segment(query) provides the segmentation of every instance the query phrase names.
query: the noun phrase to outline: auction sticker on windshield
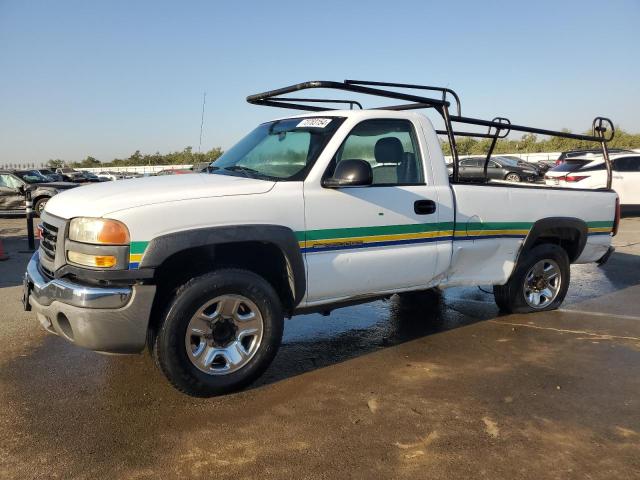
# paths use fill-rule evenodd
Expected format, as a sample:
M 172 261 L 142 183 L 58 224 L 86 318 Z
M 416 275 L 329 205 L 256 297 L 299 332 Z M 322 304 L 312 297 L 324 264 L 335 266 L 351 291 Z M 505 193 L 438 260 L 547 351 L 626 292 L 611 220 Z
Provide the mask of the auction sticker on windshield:
M 298 124 L 297 124 L 296 128 L 310 127 L 317 128 L 324 128 L 330 123 L 332 119 L 326 118 L 308 118 L 303 120 Z

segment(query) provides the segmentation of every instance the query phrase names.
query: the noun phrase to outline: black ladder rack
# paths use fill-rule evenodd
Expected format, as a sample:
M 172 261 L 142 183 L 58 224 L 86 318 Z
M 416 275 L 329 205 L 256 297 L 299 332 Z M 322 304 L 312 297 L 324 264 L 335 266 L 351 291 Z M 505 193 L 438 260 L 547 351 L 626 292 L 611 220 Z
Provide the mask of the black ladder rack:
M 345 80 L 344 82 L 328 81 L 308 81 L 269 91 L 248 96 L 247 101 L 252 104 L 315 112 L 331 110 L 335 109 L 308 103 L 336 104 L 341 103 L 348 104 L 352 110 L 355 106 L 363 108 L 360 102 L 348 99 L 344 100 L 311 98 L 297 98 L 283 96 L 291 93 L 318 88 L 344 91 L 384 98 L 394 99 L 406 102 L 398 105 L 373 107 L 374 109 L 398 111 L 433 108 L 442 116 L 446 130 L 435 130 L 438 134 L 447 136 L 451 149 L 453 164 L 453 182 L 459 182 L 456 137 L 461 136 L 493 139 L 485 161 L 484 170 L 486 182 L 488 163 L 498 138 L 504 138 L 513 131 L 596 142 L 601 145 L 607 172 L 607 189 L 611 189 L 611 165 L 607 143 L 613 139 L 615 131 L 612 121 L 604 117 L 597 117 L 592 121 L 592 135 L 577 134 L 512 124 L 509 120 L 503 117 L 496 117 L 492 121 L 462 116 L 459 96 L 451 89 L 445 87 L 360 80 Z M 479 133 L 453 129 L 453 123 L 487 127 L 487 133 Z M 401 92 L 388 88 L 437 92 L 441 93 L 441 98 L 430 98 L 421 94 Z M 449 111 L 451 104 L 449 97 L 453 98 L 456 105 L 456 115 L 451 115 Z

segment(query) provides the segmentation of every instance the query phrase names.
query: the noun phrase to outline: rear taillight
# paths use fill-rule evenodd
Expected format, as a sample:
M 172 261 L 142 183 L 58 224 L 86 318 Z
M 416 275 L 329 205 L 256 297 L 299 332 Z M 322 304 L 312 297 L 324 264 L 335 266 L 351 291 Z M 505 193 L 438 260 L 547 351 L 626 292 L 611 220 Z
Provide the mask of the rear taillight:
M 621 212 L 620 205 L 620 201 L 618 196 L 616 196 L 615 207 L 614 223 L 613 225 L 612 234 L 613 236 L 617 235 L 620 220 Z
M 588 176 L 587 176 L 567 175 L 567 176 L 563 178 L 566 182 L 570 182 L 570 183 L 574 182 L 578 182 L 586 178 L 588 178 Z
M 557 159 L 555 162 L 555 164 L 556 166 L 561 165 L 562 162 L 561 159 Z

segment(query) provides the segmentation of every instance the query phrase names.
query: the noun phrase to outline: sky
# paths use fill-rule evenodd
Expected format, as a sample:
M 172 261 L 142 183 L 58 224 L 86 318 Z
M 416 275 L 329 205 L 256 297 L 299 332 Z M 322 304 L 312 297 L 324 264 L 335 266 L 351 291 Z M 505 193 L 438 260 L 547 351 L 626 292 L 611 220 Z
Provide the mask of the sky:
M 348 78 L 448 86 L 461 95 L 463 115 L 485 118 L 508 116 L 513 123 L 556 129 L 586 130 L 595 115 L 606 115 L 627 131 L 640 132 L 640 0 L 582 1 L 335 1 L 169 1 L 152 0 L 93 2 L 0 0 L 0 163 L 44 162 L 55 157 L 74 162 L 91 155 L 102 161 L 125 157 L 137 150 L 147 153 L 181 150 L 188 145 L 198 149 L 203 93 L 207 92 L 202 151 L 218 146 L 226 149 L 261 122 L 288 114 L 282 110 L 249 105 L 245 100 L 247 95 L 307 80 L 343 80 Z

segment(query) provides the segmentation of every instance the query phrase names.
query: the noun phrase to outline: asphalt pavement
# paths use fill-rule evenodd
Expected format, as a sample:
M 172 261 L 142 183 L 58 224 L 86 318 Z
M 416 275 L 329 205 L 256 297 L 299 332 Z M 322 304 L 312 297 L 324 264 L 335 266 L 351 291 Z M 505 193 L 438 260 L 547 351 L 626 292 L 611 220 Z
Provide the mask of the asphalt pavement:
M 623 479 L 640 478 L 640 218 L 626 218 L 614 243 L 618 249 L 606 266 L 573 265 L 569 296 L 560 311 L 526 315 L 500 315 L 489 293 L 478 288 L 454 288 L 415 305 L 393 299 L 339 310 L 326 317 L 311 314 L 286 321 L 284 343 L 273 365 L 257 384 L 243 392 L 211 399 L 195 399 L 180 394 L 168 385 L 147 354 L 138 356 L 105 356 L 79 349 L 41 329 L 32 313 L 22 312 L 20 280 L 28 257 L 23 220 L 0 220 L 0 235 L 11 259 L 0 263 L 0 478 L 122 478 L 126 479 L 217 478 L 352 478 Z

